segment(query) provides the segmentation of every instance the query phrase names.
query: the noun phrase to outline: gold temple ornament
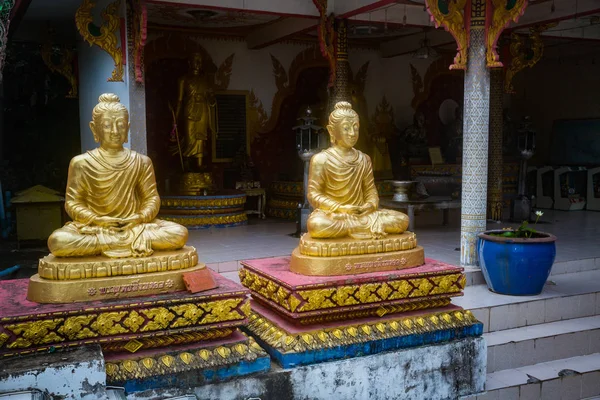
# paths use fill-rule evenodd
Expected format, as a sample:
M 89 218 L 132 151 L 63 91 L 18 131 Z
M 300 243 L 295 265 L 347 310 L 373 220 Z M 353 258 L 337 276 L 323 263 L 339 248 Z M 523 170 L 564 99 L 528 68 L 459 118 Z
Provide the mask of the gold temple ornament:
M 107 6 L 102 12 L 102 18 L 104 22 L 99 28 L 94 23 L 92 12 L 96 4 L 93 0 L 83 0 L 75 15 L 75 20 L 77 28 L 82 37 L 92 46 L 96 45 L 110 55 L 114 61 L 115 67 L 107 81 L 112 82 L 123 82 L 124 72 L 124 63 L 123 50 L 120 46 L 116 33 L 119 29 L 121 23 L 119 15 L 120 0 L 116 0 Z M 91 32 L 90 28 L 97 32 Z
M 467 0 L 449 0 L 447 3 L 448 13 L 444 14 L 440 8 L 439 3 L 440 0 L 426 0 L 426 8 L 430 15 L 437 29 L 440 25 L 453 36 L 458 46 L 458 51 L 454 59 L 454 63 L 448 69 L 461 69 L 463 70 L 467 68 L 467 55 L 469 40 L 465 24 L 464 13 Z
M 492 20 L 487 32 L 486 41 L 486 54 L 487 66 L 490 68 L 503 67 L 503 63 L 500 61 L 500 57 L 497 51 L 497 43 L 503 30 L 507 27 L 510 21 L 518 22 L 519 17 L 523 15 L 527 6 L 527 0 L 517 0 L 511 9 L 507 9 L 508 0 L 492 0 L 493 9 Z

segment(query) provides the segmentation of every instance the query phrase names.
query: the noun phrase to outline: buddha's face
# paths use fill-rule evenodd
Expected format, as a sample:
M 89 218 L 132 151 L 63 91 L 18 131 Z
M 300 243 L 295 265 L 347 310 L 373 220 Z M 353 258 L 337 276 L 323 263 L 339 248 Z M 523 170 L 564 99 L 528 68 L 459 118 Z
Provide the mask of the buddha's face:
M 358 117 L 343 117 L 341 121 L 334 125 L 328 125 L 328 130 L 330 134 L 335 140 L 335 144 L 341 147 L 346 148 L 351 148 L 357 143 L 359 135 L 359 121 Z
M 127 142 L 129 126 L 128 116 L 125 111 L 117 111 L 107 110 L 100 117 L 90 123 L 90 127 L 94 135 L 95 140 L 100 143 L 100 147 L 106 150 L 115 150 L 123 148 L 123 144 Z
M 202 66 L 202 56 L 199 54 L 195 54 L 192 59 L 191 62 L 192 70 L 196 72 L 198 72 L 201 70 Z

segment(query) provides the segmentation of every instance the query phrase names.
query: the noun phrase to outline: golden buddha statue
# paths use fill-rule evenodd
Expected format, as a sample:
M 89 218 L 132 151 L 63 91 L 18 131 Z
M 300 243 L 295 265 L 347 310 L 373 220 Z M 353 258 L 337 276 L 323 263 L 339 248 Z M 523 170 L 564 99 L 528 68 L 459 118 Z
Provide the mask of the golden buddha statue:
M 419 265 L 423 263 L 423 250 L 416 245 L 416 238 L 413 233 L 405 232 L 409 224 L 409 219 L 407 215 L 399 211 L 379 209 L 379 198 L 374 182 L 372 163 L 369 156 L 354 148 L 359 136 L 359 118 L 349 102 L 338 102 L 330 115 L 327 127 L 331 140 L 331 147 L 315 155 L 310 162 L 307 197 L 314 210 L 309 217 L 307 223 L 308 233 L 301 238 L 300 246 L 292 254 L 291 271 L 309 275 L 336 275 L 343 271 L 350 273 L 368 272 L 372 270 L 382 270 Z M 411 260 L 407 260 L 399 266 L 385 261 L 382 253 L 390 252 L 389 256 L 398 257 L 396 253 L 407 250 L 414 250 Z M 376 260 L 384 264 L 373 268 L 352 267 L 352 261 L 362 263 L 369 258 L 370 253 L 377 256 Z M 348 260 L 343 256 L 352 256 L 353 260 Z M 351 272 L 357 269 L 361 272 Z
M 185 121 L 184 128 L 184 136 L 181 151 L 183 157 L 196 158 L 197 167 L 203 166 L 204 143 L 208 140 L 208 134 L 209 130 L 216 132 L 215 128 L 216 116 L 216 101 L 210 84 L 207 78 L 202 72 L 202 55 L 199 53 L 194 53 L 190 62 L 191 71 L 179 79 L 178 84 L 178 99 L 175 114 L 176 121 L 179 121 L 180 115 L 183 108 L 183 117 Z
M 65 199 L 65 210 L 72 220 L 51 234 L 47 243 L 52 254 L 40 260 L 38 273 L 30 279 L 28 299 L 39 302 L 65 302 L 95 300 L 101 298 L 138 296 L 142 294 L 153 294 L 185 289 L 182 273 L 207 269 L 205 265 L 198 266 L 198 257 L 195 249 L 185 245 L 188 237 L 187 228 L 176 223 L 157 219 L 160 203 L 152 162 L 148 157 L 123 147 L 128 140 L 129 122 L 128 110 L 115 94 L 103 94 L 94 108 L 89 126 L 99 147 L 73 158 L 70 162 Z M 200 271 L 214 288 L 214 282 L 208 272 Z
M 109 257 L 147 257 L 155 250 L 175 250 L 184 247 L 188 236 L 187 228 L 175 223 L 156 219 L 160 205 L 152 162 L 148 157 L 122 147 L 128 141 L 129 121 L 128 111 L 115 94 L 103 94 L 93 110 L 90 128 L 99 147 L 73 158 L 69 167 L 65 205 L 66 212 L 73 220 L 51 234 L 48 240 L 48 246 L 52 254 L 57 257 L 90 256 L 102 254 Z

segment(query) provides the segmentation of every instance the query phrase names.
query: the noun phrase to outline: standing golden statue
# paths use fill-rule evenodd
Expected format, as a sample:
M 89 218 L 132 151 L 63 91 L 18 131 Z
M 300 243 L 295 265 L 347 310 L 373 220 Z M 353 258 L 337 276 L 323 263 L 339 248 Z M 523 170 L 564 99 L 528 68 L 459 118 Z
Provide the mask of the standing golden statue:
M 424 262 L 423 249 L 416 244 L 416 236 L 410 232 L 405 232 L 409 225 L 409 219 L 407 215 L 398 211 L 379 209 L 379 197 L 374 182 L 372 163 L 369 156 L 354 148 L 359 138 L 359 117 L 349 102 L 338 102 L 330 115 L 327 127 L 331 141 L 331 147 L 315 155 L 310 161 L 307 198 L 314 209 L 307 221 L 308 233 L 302 236 L 299 247 L 292 254 L 291 271 L 308 275 L 334 275 L 404 268 L 420 265 Z
M 212 132 L 217 132 L 215 128 L 216 124 L 216 100 L 209 81 L 206 76 L 202 71 L 202 55 L 199 53 L 195 53 L 190 61 L 190 65 L 191 71 L 179 79 L 178 84 L 178 95 L 177 106 L 175 112 L 175 124 L 179 120 L 183 109 L 184 131 L 182 147 L 177 149 L 177 152 L 181 151 L 183 157 L 196 158 L 196 165 L 202 168 L 205 144 L 208 139 L 209 128 Z
M 188 237 L 187 228 L 176 223 L 157 219 L 160 203 L 152 162 L 148 157 L 124 147 L 128 140 L 129 113 L 116 94 L 102 94 L 92 112 L 92 120 L 89 126 L 99 147 L 73 158 L 70 162 L 65 199 L 65 210 L 72 220 L 49 235 L 48 244 L 51 255 L 40 259 L 38 274 L 30 279 L 28 299 L 39 302 L 60 302 L 83 301 L 119 296 L 128 297 L 144 294 L 153 294 L 185 289 L 181 275 L 185 272 L 198 271 L 215 287 L 205 265 L 198 266 L 198 257 L 195 249 L 185 245 Z

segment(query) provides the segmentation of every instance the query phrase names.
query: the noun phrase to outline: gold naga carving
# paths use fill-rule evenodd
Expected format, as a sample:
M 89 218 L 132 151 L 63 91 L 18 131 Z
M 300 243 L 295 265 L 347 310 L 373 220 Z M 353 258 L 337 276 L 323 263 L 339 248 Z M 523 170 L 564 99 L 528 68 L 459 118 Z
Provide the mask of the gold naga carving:
M 49 41 L 41 46 L 41 56 L 45 64 L 51 72 L 60 74 L 67 79 L 70 85 L 70 89 L 68 93 L 65 97 L 70 98 L 78 98 L 78 90 L 77 79 L 73 71 L 73 67 L 74 51 L 65 46 L 55 46 Z M 58 62 L 56 61 L 58 57 Z
M 504 88 L 506 93 L 516 94 L 512 81 L 515 75 L 526 67 L 532 68 L 542 58 L 544 45 L 541 36 L 542 32 L 557 25 L 557 21 L 551 23 L 537 25 L 530 28 L 529 39 L 531 43 L 530 49 L 531 53 L 526 50 L 526 42 L 524 36 L 518 34 L 514 32 L 511 35 L 510 51 L 512 58 L 511 63 L 506 72 L 505 79 L 505 84 Z
M 497 43 L 503 30 L 507 27 L 510 21 L 517 22 L 520 16 L 524 13 L 527 6 L 527 0 L 517 0 L 511 9 L 507 9 L 508 0 L 492 0 L 493 9 L 492 20 L 486 35 L 486 55 L 487 65 L 489 68 L 504 67 L 497 52 Z
M 447 3 L 448 13 L 443 13 L 439 5 L 439 0 L 426 0 L 426 8 L 430 15 L 437 29 L 440 25 L 453 36 L 456 41 L 458 47 L 458 51 L 454 59 L 454 63 L 450 65 L 449 69 L 466 69 L 467 65 L 468 34 L 465 27 L 464 12 L 467 0 L 449 0 Z
M 230 54 L 221 64 L 218 69 L 215 75 L 215 89 L 220 90 L 226 90 L 229 86 L 231 76 L 232 72 L 232 66 L 235 53 Z
M 107 6 L 102 12 L 102 18 L 104 22 L 100 27 L 95 26 L 93 20 L 92 11 L 95 6 L 94 0 L 83 0 L 75 15 L 75 20 L 77 28 L 82 37 L 91 45 L 96 45 L 106 52 L 113 58 L 115 67 L 110 78 L 106 80 L 110 82 L 123 82 L 124 72 L 124 62 L 123 55 L 116 32 L 120 29 L 120 25 L 119 10 L 120 0 L 117 0 Z

